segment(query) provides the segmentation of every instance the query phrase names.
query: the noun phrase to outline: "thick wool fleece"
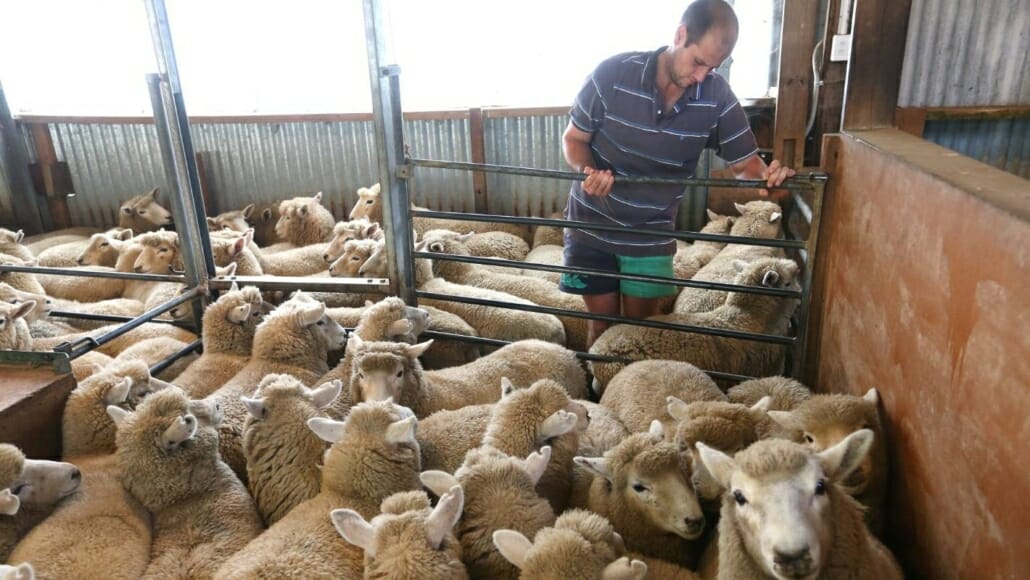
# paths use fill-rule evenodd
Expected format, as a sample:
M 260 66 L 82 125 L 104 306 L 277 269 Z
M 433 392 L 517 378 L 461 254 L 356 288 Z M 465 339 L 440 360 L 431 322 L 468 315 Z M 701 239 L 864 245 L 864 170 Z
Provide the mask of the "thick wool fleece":
M 596 580 L 602 577 L 606 567 L 620 557 L 624 551 L 623 543 L 616 538 L 614 529 L 604 517 L 586 510 L 572 509 L 559 516 L 553 526 L 540 530 L 532 540 L 532 546 L 526 554 L 519 577 L 525 580 L 547 580 L 559 578 L 573 580 Z
M 65 405 L 62 422 L 62 450 L 65 457 L 75 457 L 96 454 L 110 454 L 116 452 L 116 427 L 107 413 L 107 407 L 112 404 L 130 408 L 140 401 L 144 395 L 159 388 L 156 384 L 152 386 L 148 366 L 140 361 L 120 361 L 109 366 L 80 383 L 70 395 Z M 112 401 L 107 397 L 111 388 L 119 385 L 127 378 L 132 381 L 129 395 L 123 401 Z
M 590 349 L 590 353 L 636 360 L 665 359 L 689 362 L 704 370 L 756 376 L 775 374 L 782 370 L 784 347 L 715 336 L 623 325 L 615 325 L 604 332 Z M 789 319 L 797 304 L 795 299 L 733 292 L 726 300 L 725 304 L 710 312 L 662 315 L 650 318 L 650 320 L 758 333 L 784 335 L 789 327 Z M 798 267 L 793 261 L 767 258 L 758 260 L 748 265 L 736 280 L 736 284 L 795 290 L 800 288 Z M 625 365 L 621 363 L 591 362 L 591 367 L 598 382 L 604 387 Z
M 183 389 L 192 397 L 199 398 L 206 397 L 217 390 L 244 368 L 250 357 L 256 329 L 264 311 L 262 297 L 257 287 L 247 287 L 242 289 L 226 292 L 204 310 L 202 335 L 204 347 L 203 355 L 175 378 L 175 384 Z M 242 309 L 247 311 L 247 316 L 241 319 Z
M 35 274 L 24 272 L 2 272 L 0 275 L 0 282 L 4 282 L 19 290 L 32 293 L 52 295 L 52 293 L 46 292 L 41 284 L 41 278 L 38 280 Z M 33 260 L 25 260 L 8 254 L 0 253 L 0 264 L 5 265 L 24 266 L 32 263 Z M 53 276 L 45 276 L 45 278 L 56 278 Z
M 588 412 L 589 424 L 585 432 L 581 433 L 579 439 L 579 449 L 576 455 L 588 457 L 601 457 L 609 450 L 617 445 L 631 434 L 628 430 L 611 410 L 598 404 L 584 400 L 577 400 Z
M 490 420 L 493 404 L 470 405 L 459 409 L 438 411 L 421 420 L 419 424 L 417 435 L 422 455 L 422 465 L 424 470 L 438 470 L 452 473 L 460 467 L 468 451 L 480 446 Z
M 465 243 L 469 251 L 473 256 L 494 257 L 516 261 L 523 261 L 531 249 L 524 238 L 505 232 L 486 232 L 475 234 Z
M 875 580 L 903 578 L 902 572 L 888 550 L 870 534 L 864 523 L 860 504 L 842 491 L 836 483 L 831 483 L 826 486 L 830 504 L 829 517 L 832 523 L 832 536 L 818 580 Z M 718 531 L 718 579 L 764 580 L 771 577 L 764 572 L 747 548 L 737 518 L 736 503 L 730 493 L 724 495 Z M 800 468 L 806 462 L 810 452 L 801 446 L 787 441 L 771 439 L 759 442 L 734 456 L 737 465 L 747 475 L 754 478 L 775 477 L 779 474 Z
M 534 247 L 523 261 L 527 263 L 552 265 L 557 266 L 564 264 L 564 247 L 561 245 L 553 245 L 549 244 Z M 544 279 L 552 282 L 558 285 L 561 275 L 559 272 L 550 272 L 526 268 L 519 272 L 521 275 Z
M 457 340 L 434 339 L 434 343 L 430 348 L 421 358 L 423 366 L 426 370 L 433 370 L 462 365 L 475 360 L 480 357 L 480 349 L 478 344 Z M 458 315 L 426 305 L 419 305 L 430 313 L 429 330 L 434 331 L 473 337 L 479 337 L 478 331 L 469 324 Z
M 791 378 L 779 376 L 771 376 L 742 382 L 727 391 L 727 396 L 730 402 L 742 404 L 749 407 L 757 403 L 764 397 L 769 396 L 770 400 L 768 410 L 790 411 L 796 408 L 811 396 L 811 391 L 801 383 Z
M 187 343 L 168 337 L 155 337 L 140 342 L 122 351 L 114 360 L 119 361 L 142 361 L 149 367 L 157 364 L 187 347 Z M 199 359 L 199 355 L 193 352 L 179 358 L 155 377 L 165 381 L 172 381 L 191 364 Z
M 490 232 L 504 232 L 520 238 L 527 242 L 533 241 L 528 226 L 501 223 L 414 217 L 412 221 L 418 238 L 422 239 L 427 232 L 434 230 L 448 230 L 462 233 L 473 232 L 479 234 Z M 412 208 L 424 210 L 429 208 L 414 207 Z M 377 204 L 382 202 L 377 199 Z
M 555 245 L 562 246 L 564 243 L 564 229 L 560 227 L 546 226 L 536 226 L 533 233 L 532 246 L 534 249 L 544 245 Z M 551 219 L 563 219 L 562 212 L 555 212 L 547 216 Z
M 308 276 L 320 273 L 327 269 L 323 258 L 328 244 L 316 242 L 309 245 L 286 249 L 280 252 L 256 251 L 251 251 L 265 274 L 280 276 Z
M 387 401 L 356 405 L 347 418 L 342 438 L 335 442 L 327 453 L 322 471 L 322 486 L 318 495 L 299 505 L 263 534 L 234 556 L 218 571 L 217 578 L 236 579 L 300 577 L 311 578 L 360 578 L 363 573 L 363 551 L 340 538 L 328 514 L 335 509 L 346 508 L 355 510 L 368 520 L 377 514 L 383 500 L 397 492 L 421 489 L 418 475 L 420 464 L 417 443 L 393 444 L 386 441 L 385 434 L 389 425 L 406 418 L 405 410 Z
M 674 273 L 676 278 L 683 279 L 691 279 L 700 269 L 706 265 L 727 245 L 723 242 L 701 241 L 697 241 L 678 250 L 674 256 Z M 729 234 L 735 218 L 731 216 L 724 216 L 708 211 L 710 220 L 700 229 L 701 233 L 725 235 Z
M 278 236 L 281 240 L 299 247 L 322 243 L 328 243 L 331 239 L 335 221 L 331 213 L 321 205 L 321 194 L 309 197 L 298 197 L 282 201 L 279 206 L 279 212 L 280 216 L 275 229 Z M 321 252 L 317 255 L 321 261 Z
M 21 476 L 23 470 L 25 458 L 24 454 L 16 446 L 5 443 L 0 443 L 0 490 L 7 489 Z
M 726 397 L 716 384 L 707 374 L 690 363 L 668 360 L 649 360 L 632 363 L 621 370 L 607 386 L 600 400 L 600 404 L 612 410 L 630 432 L 646 432 L 654 419 L 659 419 L 670 428 L 673 421 L 667 412 L 667 397 L 674 396 L 688 403 L 696 401 L 725 401 Z

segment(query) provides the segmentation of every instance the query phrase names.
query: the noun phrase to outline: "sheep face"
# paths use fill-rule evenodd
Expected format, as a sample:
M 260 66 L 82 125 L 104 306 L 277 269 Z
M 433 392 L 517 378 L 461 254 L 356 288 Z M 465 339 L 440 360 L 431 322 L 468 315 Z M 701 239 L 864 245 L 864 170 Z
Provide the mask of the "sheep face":
M 10 490 L 13 495 L 17 496 L 22 506 L 46 507 L 54 504 L 78 491 L 81 484 L 81 473 L 75 466 L 69 463 L 39 460 L 26 460 L 20 477 L 11 485 Z
M 279 207 L 280 216 L 275 227 L 275 232 L 278 237 L 288 241 L 294 233 L 304 228 L 306 222 L 321 209 L 322 192 L 319 192 L 313 196 L 309 197 L 299 197 L 282 201 Z
M 343 245 L 343 254 L 330 267 L 329 271 L 331 276 L 336 277 L 358 277 L 362 267 L 371 255 L 375 248 L 377 242 L 362 240 L 351 240 Z
M 374 352 L 361 355 L 355 359 L 352 371 L 351 383 L 359 394 L 361 401 L 384 401 L 391 398 L 399 401 L 403 388 L 407 371 L 404 358 L 395 354 L 382 352 Z
M 133 270 L 138 273 L 165 274 L 170 272 L 181 271 L 183 267 L 179 250 L 179 241 L 176 233 L 159 231 L 140 236 L 141 251 L 133 263 Z
M 8 284 L 0 282 L 0 303 L 15 305 L 32 301 L 36 304 L 25 317 L 27 323 L 32 323 L 47 317 L 50 313 L 52 309 L 52 300 L 45 295 L 22 291 L 13 287 Z
M 327 351 L 333 351 L 343 349 L 347 336 L 346 330 L 334 320 L 325 314 L 325 305 L 318 302 L 316 307 L 302 310 L 298 314 L 297 319 L 299 324 L 305 325 L 326 347 Z
M 29 350 L 31 345 L 22 344 L 24 335 L 27 335 L 27 327 L 23 326 L 19 333 L 19 325 L 25 325 L 24 318 L 37 306 L 35 301 L 11 304 L 4 303 L 0 305 L 0 349 L 9 350 Z
M 240 234 L 231 230 L 222 230 L 218 232 L 212 232 L 211 241 L 213 258 L 216 266 L 224 267 L 232 263 L 241 254 L 248 250 L 249 245 L 253 241 L 254 229 L 249 229 Z
M 782 237 L 782 210 L 778 204 L 767 201 L 757 200 L 742 204 L 736 203 L 735 207 L 741 215 L 735 222 L 731 230 L 732 235 L 769 239 Z
M 132 238 L 132 229 L 125 229 L 123 233 L 117 234 L 100 233 L 92 235 L 87 246 L 80 255 L 76 258 L 76 262 L 80 265 L 89 266 L 111 266 L 115 264 L 118 258 L 119 253 L 116 243 L 112 243 L 112 239 L 122 241 Z
M 337 223 L 333 230 L 333 237 L 323 257 L 324 261 L 328 264 L 335 262 L 344 254 L 344 245 L 351 240 L 371 239 L 381 237 L 381 233 L 378 223 L 371 222 L 366 219 L 361 219 Z
M 214 217 L 208 217 L 207 219 L 209 230 L 218 231 L 226 229 L 237 232 L 244 232 L 250 227 L 247 220 L 253 212 L 254 208 L 254 204 L 250 204 L 243 209 L 226 212 Z
M 382 278 L 388 276 L 388 254 L 386 250 L 385 241 L 380 241 L 364 263 L 360 268 L 358 273 L 359 277 L 366 278 Z M 419 251 L 417 247 L 415 251 Z
M 170 212 L 159 204 L 155 199 L 159 189 L 155 188 L 148 193 L 131 198 L 120 206 L 119 215 L 119 226 L 125 228 L 131 228 L 135 227 L 141 231 L 151 231 L 158 228 L 172 225 L 172 216 Z M 142 228 L 138 227 L 140 223 L 145 223 L 152 227 Z
M 357 192 L 358 199 L 349 216 L 349 220 L 354 220 L 364 218 L 375 221 L 379 221 L 375 217 L 377 213 L 381 216 L 380 202 L 379 198 L 380 192 L 380 185 L 378 183 L 369 188 L 359 188 Z

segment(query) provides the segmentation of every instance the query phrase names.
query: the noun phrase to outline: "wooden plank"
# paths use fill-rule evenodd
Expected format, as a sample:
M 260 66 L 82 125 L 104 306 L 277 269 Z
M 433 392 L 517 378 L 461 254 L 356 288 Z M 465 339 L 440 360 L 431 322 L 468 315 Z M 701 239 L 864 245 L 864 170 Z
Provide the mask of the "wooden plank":
M 811 61 L 812 53 L 816 43 L 816 28 L 819 0 L 792 0 L 783 4 L 783 30 L 781 35 L 779 75 L 775 124 L 774 157 L 787 166 L 797 168 L 804 164 L 804 155 L 806 139 L 806 128 L 809 112 L 813 79 Z
M 32 123 L 29 127 L 41 172 L 43 190 L 37 190 L 38 194 L 45 195 L 55 229 L 63 229 L 72 226 L 66 194 L 73 191 L 67 191 L 60 185 L 70 185 L 70 172 L 65 176 L 59 174 L 57 155 L 48 124 Z
M 949 120 L 953 119 L 976 120 L 993 120 L 1030 118 L 1030 105 L 1010 105 L 1006 106 L 980 106 L 930 107 L 926 109 L 926 120 Z
M 61 458 L 61 422 L 65 400 L 77 384 L 72 374 L 59 375 L 49 368 L 32 368 L 19 365 L 0 365 L 0 441 L 14 444 L 23 450 L 28 456 L 36 458 Z
M 471 108 L 469 112 L 469 122 L 471 157 L 473 163 L 486 164 L 483 110 L 479 108 Z M 489 210 L 486 174 L 481 171 L 473 171 L 474 201 L 476 213 L 487 213 Z
M 909 108 L 897 107 L 895 114 L 895 125 L 898 129 L 914 136 L 922 138 L 924 133 L 925 125 L 927 118 L 927 110 L 924 108 L 907 107 Z
M 857 0 L 853 16 L 851 57 L 848 65 L 842 126 L 846 130 L 854 130 L 889 127 L 893 126 L 895 109 L 897 104 L 911 0 Z

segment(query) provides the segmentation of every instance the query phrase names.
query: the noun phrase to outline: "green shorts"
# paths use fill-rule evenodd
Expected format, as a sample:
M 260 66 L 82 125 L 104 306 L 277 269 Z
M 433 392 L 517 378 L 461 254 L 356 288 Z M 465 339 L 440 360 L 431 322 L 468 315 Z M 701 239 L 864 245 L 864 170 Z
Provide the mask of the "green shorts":
M 616 272 L 626 274 L 636 274 L 653 276 L 674 277 L 673 255 L 638 257 L 625 256 L 613 254 L 566 239 L 564 254 L 564 264 L 568 266 Z M 617 279 L 609 277 L 566 273 L 561 276 L 560 287 L 563 292 L 585 295 L 605 294 L 615 292 L 638 298 L 657 298 L 677 294 L 677 287 L 673 285 Z

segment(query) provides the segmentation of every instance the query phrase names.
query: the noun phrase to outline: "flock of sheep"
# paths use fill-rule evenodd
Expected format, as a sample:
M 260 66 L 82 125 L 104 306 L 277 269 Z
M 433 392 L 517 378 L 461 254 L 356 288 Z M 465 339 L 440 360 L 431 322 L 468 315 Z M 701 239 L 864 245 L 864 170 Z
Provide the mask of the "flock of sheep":
M 66 403 L 62 424 L 64 462 L 30 461 L 11 445 L 0 445 L 0 563 L 0 578 L 604 578 L 901 578 L 901 571 L 881 541 L 888 455 L 874 389 L 864 396 L 812 395 L 804 385 L 782 376 L 783 346 L 615 324 L 588 350 L 639 362 L 581 364 L 575 352 L 587 349 L 585 320 L 439 300 L 421 300 L 417 309 L 392 296 L 296 292 L 289 296 L 234 286 L 205 308 L 201 333 L 204 348 L 151 377 L 149 368 L 198 338 L 176 324 L 148 323 L 72 362 L 78 385 Z M 382 277 L 387 273 L 378 186 L 362 189 L 349 221 L 337 223 L 316 194 L 208 218 L 215 261 L 222 275 Z M 181 293 L 181 284 L 9 273 L 0 273 L 0 349 L 47 350 L 64 341 L 107 331 L 96 321 L 47 318 L 52 310 L 134 316 Z M 119 227 L 105 232 L 67 231 L 26 240 L 20 233 L 0 229 L 0 262 L 164 274 L 183 269 L 180 248 L 169 215 L 151 192 L 122 204 Z M 417 259 L 416 284 L 424 291 L 586 311 L 581 298 L 558 292 L 555 273 Z M 413 223 L 419 251 L 561 264 L 559 229 L 416 218 Z M 797 300 L 753 294 L 684 288 L 657 321 L 784 335 Z M 675 260 L 677 277 L 797 290 L 801 272 L 776 248 L 699 242 L 681 246 Z M 738 216 L 711 215 L 704 232 L 766 238 L 782 237 L 782 212 L 773 202 L 738 204 Z M 419 340 L 427 329 L 510 341 L 498 349 L 455 340 Z M 763 377 L 724 389 L 700 369 Z M 185 317 L 188 308 L 176 308 L 167 317 Z

